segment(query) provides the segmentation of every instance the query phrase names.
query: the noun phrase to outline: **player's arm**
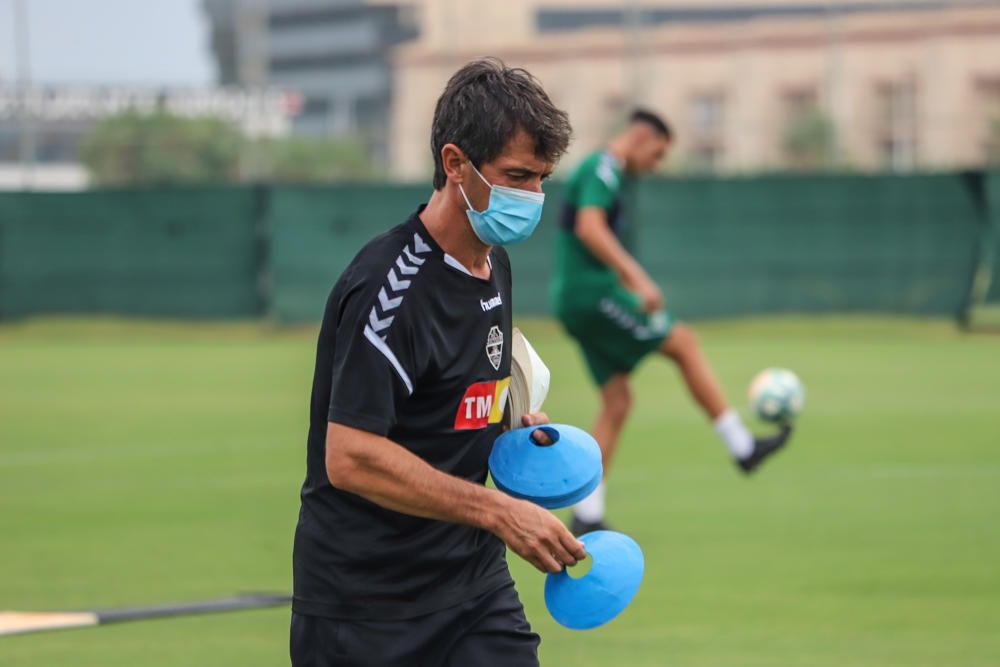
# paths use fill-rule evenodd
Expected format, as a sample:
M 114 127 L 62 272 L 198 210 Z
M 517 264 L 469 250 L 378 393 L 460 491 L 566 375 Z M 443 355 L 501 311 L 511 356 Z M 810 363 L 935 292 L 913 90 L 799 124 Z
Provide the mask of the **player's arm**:
M 576 215 L 575 233 L 587 249 L 600 261 L 614 270 L 624 286 L 639 295 L 642 300 L 644 310 L 651 312 L 661 309 L 664 305 L 662 293 L 648 274 L 628 251 L 621 244 L 609 226 L 605 209 L 595 206 L 589 206 L 579 209 Z
M 383 507 L 399 512 L 432 519 L 476 526 L 494 533 L 514 551 L 542 572 L 558 572 L 566 565 L 573 565 L 586 556 L 583 547 L 554 515 L 533 503 L 512 498 L 500 492 L 440 471 L 405 448 L 383 436 L 330 421 L 326 441 L 326 471 L 332 485 L 365 498 Z M 528 423 L 541 423 L 528 418 Z

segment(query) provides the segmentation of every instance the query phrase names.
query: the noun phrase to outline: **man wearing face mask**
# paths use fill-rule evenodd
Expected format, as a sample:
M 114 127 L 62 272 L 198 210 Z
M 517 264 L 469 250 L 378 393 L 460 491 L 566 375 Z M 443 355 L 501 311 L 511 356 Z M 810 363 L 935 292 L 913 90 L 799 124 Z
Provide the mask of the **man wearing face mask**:
M 659 287 L 619 240 L 624 224 L 625 191 L 633 178 L 656 169 L 671 146 L 673 135 L 669 126 L 656 114 L 646 110 L 635 110 L 626 129 L 604 149 L 592 153 L 574 170 L 566 184 L 567 199 L 562 212 L 562 228 L 558 236 L 553 291 L 554 310 L 567 332 L 578 342 L 593 380 L 600 390 L 601 408 L 591 432 L 602 448 L 604 469 L 607 475 L 620 434 L 632 405 L 629 374 L 650 353 L 658 352 L 677 365 L 689 392 L 702 409 L 740 470 L 749 474 L 786 443 L 792 430 L 788 425 L 769 437 L 755 437 L 728 403 L 691 328 L 676 321 L 664 307 L 664 299 Z M 605 528 L 605 482 L 574 508 L 571 530 L 578 535 Z
M 556 572 L 586 556 L 582 546 L 552 513 L 484 486 L 492 442 L 500 435 L 511 378 L 511 265 L 502 246 L 528 238 L 538 223 L 544 198 L 540 188 L 569 144 L 570 128 L 566 114 L 555 107 L 537 81 L 526 72 L 489 59 L 469 63 L 451 78 L 435 109 L 431 141 L 435 166 L 433 195 L 408 220 L 371 241 L 344 271 L 329 297 L 318 342 L 307 453 L 307 469 L 294 545 L 294 592 L 290 647 L 293 665 L 464 666 L 537 666 L 538 636 L 530 630 L 505 562 L 505 545 L 543 572 Z M 517 416 L 526 427 L 548 421 L 544 414 Z

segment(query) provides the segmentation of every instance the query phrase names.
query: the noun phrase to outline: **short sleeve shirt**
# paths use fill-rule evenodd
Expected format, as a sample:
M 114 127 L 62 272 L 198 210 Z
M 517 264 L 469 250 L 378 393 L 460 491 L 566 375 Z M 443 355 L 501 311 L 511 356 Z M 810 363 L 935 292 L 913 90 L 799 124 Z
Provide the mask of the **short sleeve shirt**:
M 608 223 L 613 232 L 620 235 L 623 225 L 626 176 L 616 157 L 607 151 L 603 150 L 589 154 L 571 174 L 565 185 L 565 198 L 561 212 L 561 229 L 557 239 L 556 247 L 553 294 L 555 301 L 554 310 L 558 313 L 566 300 L 581 295 L 581 291 L 609 289 L 618 283 L 613 272 L 609 267 L 592 255 L 575 234 L 577 213 L 583 208 L 596 207 L 604 210 Z
M 511 279 L 509 260 L 503 248 L 492 248 L 490 279 L 476 278 L 437 245 L 420 220 L 419 211 L 401 225 L 375 239 L 360 251 L 335 285 L 327 303 L 317 349 L 307 453 L 307 469 L 294 545 L 294 611 L 327 617 L 383 620 L 412 617 L 445 608 L 511 583 L 503 543 L 491 533 L 473 527 L 425 519 L 388 510 L 360 496 L 335 488 L 329 482 L 325 465 L 325 440 L 328 421 L 388 437 L 440 470 L 482 485 L 486 481 L 489 450 L 500 433 L 510 379 Z

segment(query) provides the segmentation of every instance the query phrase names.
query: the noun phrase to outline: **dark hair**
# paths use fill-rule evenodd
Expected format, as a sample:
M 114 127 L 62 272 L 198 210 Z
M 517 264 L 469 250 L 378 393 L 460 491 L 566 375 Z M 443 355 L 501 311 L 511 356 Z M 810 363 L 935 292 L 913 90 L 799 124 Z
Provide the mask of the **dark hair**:
M 566 152 L 572 132 L 567 113 L 554 105 L 538 81 L 524 69 L 507 67 L 497 58 L 485 58 L 468 63 L 453 75 L 437 102 L 432 125 L 431 144 L 435 166 L 433 185 L 437 191 L 445 185 L 446 179 L 441 153 L 442 148 L 449 143 L 457 145 L 477 168 L 498 157 L 520 128 L 533 138 L 536 156 L 548 162 L 556 162 Z
M 638 108 L 633 111 L 630 117 L 630 123 L 644 123 L 649 125 L 655 129 L 661 135 L 668 139 L 673 139 L 673 132 L 671 128 L 663 118 L 657 114 L 646 109 Z

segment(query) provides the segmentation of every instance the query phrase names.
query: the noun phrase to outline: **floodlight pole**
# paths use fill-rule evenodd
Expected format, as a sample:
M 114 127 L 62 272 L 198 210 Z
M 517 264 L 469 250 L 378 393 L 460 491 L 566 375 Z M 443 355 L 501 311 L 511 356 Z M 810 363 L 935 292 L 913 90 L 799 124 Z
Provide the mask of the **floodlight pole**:
M 22 173 L 22 186 L 26 189 L 31 189 L 34 182 L 34 171 L 36 156 L 36 147 L 32 100 L 32 91 L 29 34 L 29 27 L 26 0 L 15 0 L 14 6 L 15 14 L 15 51 L 17 62 L 18 91 L 21 104 L 20 115 L 19 160 Z

